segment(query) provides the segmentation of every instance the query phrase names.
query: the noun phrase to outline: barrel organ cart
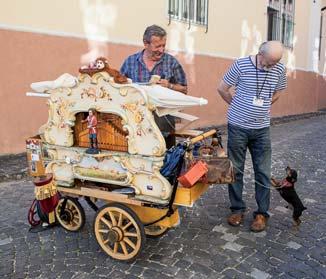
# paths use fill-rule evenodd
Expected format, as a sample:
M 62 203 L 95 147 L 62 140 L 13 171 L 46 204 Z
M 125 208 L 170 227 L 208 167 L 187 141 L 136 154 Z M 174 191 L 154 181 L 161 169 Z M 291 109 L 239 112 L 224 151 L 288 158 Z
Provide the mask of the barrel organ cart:
M 49 110 L 48 122 L 40 127 L 38 135 L 27 139 L 27 152 L 30 176 L 43 177 L 47 174 L 53 174 L 53 184 L 61 195 L 55 210 L 56 221 L 66 230 L 74 232 L 79 231 L 85 223 L 85 212 L 78 199 L 83 197 L 96 212 L 93 226 L 96 239 L 102 249 L 111 257 L 120 260 L 132 260 L 138 255 L 145 243 L 146 236 L 159 237 L 170 228 L 179 225 L 178 206 L 191 206 L 210 187 L 207 181 L 197 183 L 191 188 L 182 187 L 175 178 L 180 174 L 183 158 L 191 153 L 191 148 L 195 142 L 216 133 L 212 131 L 194 138 L 184 140 L 181 149 L 185 150 L 175 168 L 174 177 L 167 178 L 159 172 L 164 164 L 166 146 L 162 134 L 154 120 L 153 112 L 161 109 L 161 114 L 174 113 L 185 107 L 207 103 L 206 100 L 192 97 L 155 85 L 145 85 L 141 86 L 130 81 L 126 84 L 118 84 L 105 72 L 99 72 L 94 75 L 80 74 L 78 78 L 65 74 L 52 82 L 32 83 L 34 92 L 27 92 L 29 96 L 46 97 Z M 89 147 L 89 132 L 85 121 L 89 109 L 93 109 L 97 118 L 97 137 L 100 153 L 90 154 L 86 152 Z M 97 200 L 105 201 L 105 205 L 99 208 L 95 205 Z M 175 96 L 171 99 L 164 100 L 164 96 Z

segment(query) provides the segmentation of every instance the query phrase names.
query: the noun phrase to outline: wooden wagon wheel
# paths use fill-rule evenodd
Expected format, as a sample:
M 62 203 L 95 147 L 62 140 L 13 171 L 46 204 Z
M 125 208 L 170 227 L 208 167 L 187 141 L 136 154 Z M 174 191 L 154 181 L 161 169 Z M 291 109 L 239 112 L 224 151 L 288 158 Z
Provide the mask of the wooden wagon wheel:
M 94 222 L 94 230 L 97 241 L 103 250 L 110 256 L 115 259 L 126 261 L 131 261 L 137 257 L 144 245 L 146 239 L 143 225 L 136 214 L 131 209 L 124 205 L 116 203 L 112 203 L 104 206 L 97 212 Z
M 146 226 L 144 227 L 146 235 L 152 238 L 156 238 L 161 236 L 167 232 L 169 228 L 161 226 L 162 225 L 157 225 L 153 224 L 153 225 Z
M 85 222 L 85 214 L 84 210 L 78 201 L 79 200 L 69 197 L 62 197 L 59 201 L 55 211 L 55 213 L 57 220 L 63 228 L 69 231 L 76 232 L 78 231 L 84 226 Z M 67 200 L 66 203 L 64 210 L 62 212 L 62 207 L 65 199 Z

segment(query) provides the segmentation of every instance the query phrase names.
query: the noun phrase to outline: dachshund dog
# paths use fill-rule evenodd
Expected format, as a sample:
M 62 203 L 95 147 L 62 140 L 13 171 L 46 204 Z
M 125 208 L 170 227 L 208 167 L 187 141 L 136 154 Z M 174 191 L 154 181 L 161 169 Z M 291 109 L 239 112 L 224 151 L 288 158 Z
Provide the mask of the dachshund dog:
M 279 192 L 282 198 L 286 201 L 291 205 L 293 206 L 293 219 L 296 225 L 300 225 L 301 222 L 300 217 L 301 216 L 303 211 L 307 209 L 303 204 L 296 192 L 294 186 L 294 185 L 297 180 L 297 174 L 296 170 L 292 169 L 288 166 L 286 169 L 287 176 L 281 181 L 277 181 L 276 179 L 272 178 L 271 179 L 271 183 Z

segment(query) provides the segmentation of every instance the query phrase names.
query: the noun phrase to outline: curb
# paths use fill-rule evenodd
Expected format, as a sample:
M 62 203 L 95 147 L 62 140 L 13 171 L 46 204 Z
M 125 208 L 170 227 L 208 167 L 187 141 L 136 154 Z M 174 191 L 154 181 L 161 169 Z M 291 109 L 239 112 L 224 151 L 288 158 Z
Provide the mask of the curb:
M 326 115 L 326 109 L 315 112 L 313 112 L 301 114 L 291 115 L 271 118 L 271 126 L 273 126 L 299 120 L 304 119 L 312 118 Z M 227 132 L 227 126 L 228 125 L 224 124 L 223 125 L 211 126 L 207 126 L 202 129 L 206 132 L 212 129 L 216 129 L 223 133 L 221 134 L 226 136 Z
M 9 174 L 4 175 L 6 174 L 0 174 L 0 183 L 5 182 L 21 180 L 29 177 L 28 173 L 27 172 L 27 171 L 23 172 L 7 175 Z

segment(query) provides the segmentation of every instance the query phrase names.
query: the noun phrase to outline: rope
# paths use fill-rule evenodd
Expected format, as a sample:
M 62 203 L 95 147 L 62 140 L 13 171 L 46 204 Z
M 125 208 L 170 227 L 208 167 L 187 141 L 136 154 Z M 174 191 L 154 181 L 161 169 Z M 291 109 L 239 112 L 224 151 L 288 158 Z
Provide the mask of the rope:
M 258 185 L 265 188 L 270 189 L 271 189 L 278 190 L 273 187 L 268 187 L 260 183 L 256 180 L 254 178 L 254 182 Z M 244 174 L 244 173 L 241 169 L 237 168 L 233 163 L 233 167 L 239 171 L 240 173 Z

